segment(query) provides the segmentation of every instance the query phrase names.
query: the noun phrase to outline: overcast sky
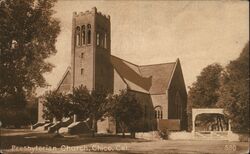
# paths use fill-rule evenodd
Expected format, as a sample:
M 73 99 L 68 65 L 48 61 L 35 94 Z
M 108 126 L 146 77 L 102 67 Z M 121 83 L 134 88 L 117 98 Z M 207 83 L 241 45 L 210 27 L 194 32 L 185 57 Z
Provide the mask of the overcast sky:
M 57 54 L 49 59 L 55 66 L 52 72 L 45 74 L 48 83 L 54 88 L 60 80 L 67 67 L 70 65 L 71 42 L 71 30 L 72 14 L 74 11 L 81 12 L 88 10 L 95 6 L 97 10 L 111 17 L 111 54 L 139 65 L 172 62 L 179 58 L 181 63 L 185 81 L 187 87 L 191 85 L 204 67 L 210 64 L 218 62 L 224 66 L 230 61 L 238 57 L 244 46 L 249 39 L 249 3 L 246 1 L 162 1 L 117 1 L 81 1 L 73 0 L 69 1 L 63 0 L 59 0 L 55 7 L 56 12 L 55 16 L 61 21 L 61 31 L 56 46 L 58 51 Z

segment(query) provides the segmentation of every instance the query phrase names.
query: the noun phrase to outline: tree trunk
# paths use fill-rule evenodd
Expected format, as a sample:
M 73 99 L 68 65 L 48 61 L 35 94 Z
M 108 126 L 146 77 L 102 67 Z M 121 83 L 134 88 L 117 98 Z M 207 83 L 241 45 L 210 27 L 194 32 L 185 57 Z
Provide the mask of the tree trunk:
M 96 120 L 97 119 L 93 118 L 92 127 L 91 132 L 92 130 L 92 137 L 95 137 L 96 125 Z
M 58 121 L 57 119 L 55 123 L 62 123 L 60 122 L 62 122 L 62 119 L 60 119 L 59 122 Z M 59 128 L 56 128 L 56 134 L 59 134 Z
M 135 138 L 135 132 L 133 131 L 131 131 L 131 138 Z
M 125 138 L 125 130 L 122 124 L 120 122 L 119 124 L 122 130 L 122 137 Z

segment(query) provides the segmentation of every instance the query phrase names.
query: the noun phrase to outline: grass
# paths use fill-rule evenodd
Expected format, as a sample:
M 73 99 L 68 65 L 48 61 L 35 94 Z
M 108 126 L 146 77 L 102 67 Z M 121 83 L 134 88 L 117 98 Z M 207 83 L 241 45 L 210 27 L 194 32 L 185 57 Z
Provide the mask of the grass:
M 97 135 L 94 137 L 91 136 L 91 134 L 84 134 L 74 135 L 62 134 L 62 138 L 54 134 L 50 134 L 45 132 L 35 132 L 28 130 L 1 130 L 1 149 L 9 149 L 13 146 L 11 145 L 20 146 L 28 146 L 32 147 L 39 146 L 44 146 L 49 145 L 55 147 L 59 147 L 62 145 L 72 146 L 76 146 L 94 143 L 120 143 L 141 142 L 148 142 L 148 140 L 140 139 L 133 139 L 128 137 L 128 136 L 124 138 L 122 136 L 112 135 Z

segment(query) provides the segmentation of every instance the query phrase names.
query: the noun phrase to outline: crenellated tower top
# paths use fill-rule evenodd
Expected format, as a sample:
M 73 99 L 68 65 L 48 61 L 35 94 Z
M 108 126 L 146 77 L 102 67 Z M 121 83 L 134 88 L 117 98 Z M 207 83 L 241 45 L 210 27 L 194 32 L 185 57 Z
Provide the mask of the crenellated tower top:
M 96 7 L 94 7 L 90 10 L 88 10 L 84 12 L 73 12 L 73 18 L 75 18 L 88 15 L 97 15 L 107 19 L 108 20 L 110 20 L 110 15 L 107 15 L 100 12 L 98 12 Z

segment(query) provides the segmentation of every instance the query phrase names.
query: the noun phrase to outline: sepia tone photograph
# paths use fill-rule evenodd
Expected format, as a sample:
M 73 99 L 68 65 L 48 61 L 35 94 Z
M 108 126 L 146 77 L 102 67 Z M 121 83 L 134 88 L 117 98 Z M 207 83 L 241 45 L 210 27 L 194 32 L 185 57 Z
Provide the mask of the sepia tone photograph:
M 0 0 L 0 154 L 48 154 L 52 153 L 73 154 L 90 153 L 139 154 L 249 154 L 249 130 L 249 2 L 238 0 L 186 0 L 182 1 L 174 0 L 116 0 Z

